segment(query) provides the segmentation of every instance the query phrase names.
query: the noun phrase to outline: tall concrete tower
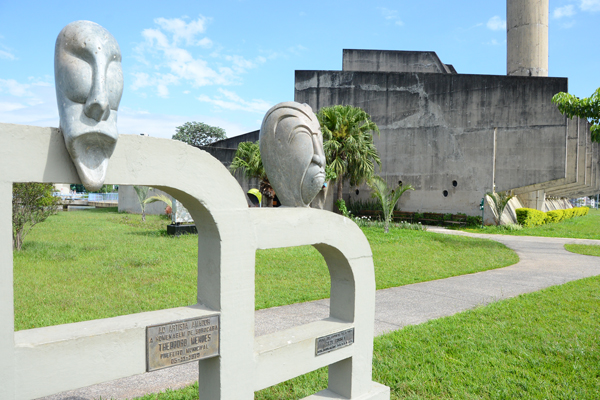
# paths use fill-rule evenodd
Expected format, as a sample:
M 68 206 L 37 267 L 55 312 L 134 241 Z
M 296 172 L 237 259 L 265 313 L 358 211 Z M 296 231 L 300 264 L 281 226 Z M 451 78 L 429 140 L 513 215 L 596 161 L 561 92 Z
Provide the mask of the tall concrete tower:
M 549 0 L 507 0 L 507 75 L 530 76 L 548 76 L 548 26 Z

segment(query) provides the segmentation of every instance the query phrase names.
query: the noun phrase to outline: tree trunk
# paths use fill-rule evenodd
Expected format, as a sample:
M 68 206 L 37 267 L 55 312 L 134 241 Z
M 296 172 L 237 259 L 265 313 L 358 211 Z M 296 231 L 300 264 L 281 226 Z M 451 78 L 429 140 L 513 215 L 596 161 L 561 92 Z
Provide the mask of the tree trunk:
M 343 178 L 339 177 L 337 181 L 337 200 L 342 200 L 343 198 Z
M 18 231 L 15 237 L 13 242 L 14 248 L 18 251 L 20 251 L 22 246 L 22 230 L 21 230 L 19 231 Z
M 265 206 L 268 207 L 273 207 L 273 198 L 271 197 L 265 196 Z

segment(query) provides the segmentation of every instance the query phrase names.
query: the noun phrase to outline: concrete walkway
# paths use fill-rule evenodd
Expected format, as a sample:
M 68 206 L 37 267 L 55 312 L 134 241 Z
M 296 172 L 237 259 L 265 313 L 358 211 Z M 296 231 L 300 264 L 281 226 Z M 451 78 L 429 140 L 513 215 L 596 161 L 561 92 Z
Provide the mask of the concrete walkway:
M 595 275 L 600 275 L 600 258 L 575 254 L 566 251 L 563 245 L 571 243 L 600 245 L 600 240 L 592 240 L 473 234 L 436 227 L 428 227 L 428 231 L 442 233 L 492 239 L 501 243 L 514 250 L 520 258 L 519 263 L 504 268 L 376 291 L 375 335 L 380 335 L 410 325 L 419 324 L 432 319 L 450 315 L 488 303 Z M 198 369 L 196 362 L 88 387 L 43 398 L 47 400 L 62 400 L 115 399 L 125 399 L 161 391 L 167 388 L 180 388 L 197 380 Z M 258 336 L 325 318 L 329 313 L 329 299 L 256 311 L 255 332 Z

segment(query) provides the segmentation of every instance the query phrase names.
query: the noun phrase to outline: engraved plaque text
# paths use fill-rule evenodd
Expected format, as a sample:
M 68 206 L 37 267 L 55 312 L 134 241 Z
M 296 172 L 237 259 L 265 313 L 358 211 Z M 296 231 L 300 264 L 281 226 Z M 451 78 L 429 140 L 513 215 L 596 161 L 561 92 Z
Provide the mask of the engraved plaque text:
M 354 343 L 354 328 L 346 330 L 332 334 L 317 338 L 315 346 L 315 355 L 318 356 L 350 345 Z
M 146 342 L 147 372 L 198 360 L 219 355 L 219 315 L 189 319 L 160 325 L 148 326 L 146 330 Z

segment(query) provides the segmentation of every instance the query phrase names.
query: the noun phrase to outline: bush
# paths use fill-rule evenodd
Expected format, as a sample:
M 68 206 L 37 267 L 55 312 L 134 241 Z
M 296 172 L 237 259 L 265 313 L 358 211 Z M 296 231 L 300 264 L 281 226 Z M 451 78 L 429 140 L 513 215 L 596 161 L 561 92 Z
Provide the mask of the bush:
M 576 216 L 583 216 L 587 215 L 589 211 L 589 207 L 585 206 L 581 207 L 579 207 L 573 208 L 575 214 L 573 215 Z
M 544 224 L 546 219 L 546 213 L 538 210 L 527 208 L 520 208 L 516 210 L 517 218 L 517 222 L 524 227 L 530 227 Z
M 507 231 L 518 231 L 523 229 L 522 225 L 510 223 L 509 224 L 501 225 L 498 227 L 500 228 Z
M 480 216 L 467 216 L 467 226 L 481 226 L 482 224 L 482 217 Z
M 559 222 L 563 219 L 564 215 L 564 214 L 563 210 L 554 210 L 546 212 L 546 223 L 554 223 Z
M 14 183 L 12 195 L 12 239 L 13 249 L 21 250 L 24 238 L 31 231 L 35 225 L 44 221 L 51 215 L 57 213 L 57 208 L 61 203 L 61 198 L 53 195 L 54 187 L 53 183 L 43 183 L 27 182 L 25 183 Z
M 563 210 L 564 214 L 563 219 L 564 220 L 568 219 L 573 218 L 575 211 L 575 209 L 573 208 L 569 209 L 567 209 Z
M 350 213 L 354 215 L 358 215 L 361 211 L 365 210 L 374 211 L 382 211 L 382 207 L 380 202 L 375 200 L 354 200 L 354 201 L 350 199 L 347 204 L 347 208 Z

